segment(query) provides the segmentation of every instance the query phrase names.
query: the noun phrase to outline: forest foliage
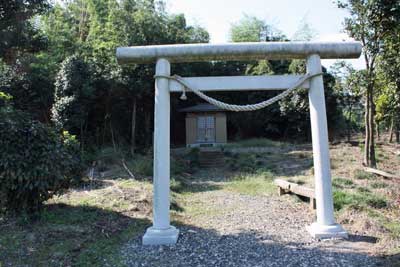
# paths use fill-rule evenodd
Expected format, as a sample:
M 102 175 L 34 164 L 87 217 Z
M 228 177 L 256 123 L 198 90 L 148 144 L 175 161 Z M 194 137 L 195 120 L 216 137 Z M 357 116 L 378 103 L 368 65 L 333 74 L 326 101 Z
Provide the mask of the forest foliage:
M 120 46 L 129 46 L 186 43 L 207 43 L 210 38 L 208 32 L 200 26 L 188 25 L 184 14 L 171 14 L 167 12 L 164 2 L 152 0 L 76 0 L 51 2 L 44 0 L 24 1 L 3 1 L 0 5 L 0 105 L 2 112 L 2 123 L 11 123 L 10 118 L 15 118 L 15 128 L 32 130 L 34 140 L 41 140 L 52 148 L 28 148 L 43 152 L 43 160 L 53 157 L 53 148 L 68 149 L 62 144 L 66 140 L 62 133 L 68 133 L 69 139 L 75 136 L 80 148 L 80 155 L 105 147 L 112 146 L 114 150 L 125 149 L 133 153 L 151 149 L 153 128 L 154 74 L 154 64 L 120 66 L 116 60 L 115 49 Z M 366 66 L 366 70 L 356 70 L 344 61 L 337 62 L 329 72 L 323 67 L 328 122 L 331 139 L 346 135 L 349 140 L 353 133 L 366 126 L 365 164 L 375 166 L 374 145 L 375 133 L 389 128 L 399 143 L 400 119 L 400 58 L 400 5 L 399 1 L 367 0 L 337 1 L 338 6 L 350 12 L 343 25 L 350 36 L 362 42 Z M 307 91 L 300 91 L 290 97 L 262 110 L 252 112 L 230 113 L 228 117 L 228 132 L 230 140 L 254 137 L 268 137 L 301 141 L 310 140 L 310 129 Z M 218 76 L 305 73 L 305 62 L 300 60 L 263 60 L 243 62 L 229 61 L 201 62 L 172 65 L 172 72 L 184 76 Z M 291 39 L 273 25 L 255 17 L 246 15 L 231 26 L 230 36 L 231 42 L 243 42 L 290 41 Z M 179 109 L 201 101 L 191 94 L 187 101 L 181 101 L 178 96 L 171 95 L 172 117 L 172 144 L 177 145 L 184 144 L 184 118 Z M 246 104 L 259 102 L 277 94 L 277 92 L 250 92 L 245 94 L 230 92 L 209 94 L 223 101 L 238 104 Z M 314 35 L 313 29 L 303 20 L 292 40 L 309 41 Z M 13 133 L 11 128 L 2 130 L 2 136 L 8 136 L 11 145 L 18 138 L 22 138 L 19 132 Z M 53 176 L 52 182 L 40 189 L 57 191 L 64 186 L 64 181 L 57 182 Z M 20 142 L 21 150 L 1 150 L 17 157 L 23 157 L 22 151 L 27 151 L 26 143 Z M 72 166 L 50 165 L 56 172 L 61 168 L 74 173 Z M 46 163 L 31 162 L 30 168 L 34 169 Z M 15 189 L 12 177 L 10 188 Z M 21 170 L 27 166 L 15 166 Z M 39 173 L 30 177 L 44 176 Z

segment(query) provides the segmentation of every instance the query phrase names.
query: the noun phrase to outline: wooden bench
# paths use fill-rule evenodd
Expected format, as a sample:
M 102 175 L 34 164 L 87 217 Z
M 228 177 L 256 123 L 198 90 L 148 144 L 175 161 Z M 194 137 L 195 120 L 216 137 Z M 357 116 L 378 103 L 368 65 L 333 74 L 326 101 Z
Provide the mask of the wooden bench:
M 290 182 L 280 179 L 275 179 L 274 182 L 278 187 L 278 191 L 279 195 L 280 196 L 287 193 L 293 193 L 300 196 L 309 198 L 310 202 L 310 208 L 312 209 L 316 209 L 315 193 L 313 189 L 294 183 Z

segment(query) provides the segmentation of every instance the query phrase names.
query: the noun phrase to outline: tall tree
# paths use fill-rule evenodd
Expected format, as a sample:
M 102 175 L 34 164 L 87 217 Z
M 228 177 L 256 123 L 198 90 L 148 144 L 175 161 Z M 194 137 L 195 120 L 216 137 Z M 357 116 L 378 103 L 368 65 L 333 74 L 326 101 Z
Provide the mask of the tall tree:
M 384 47 L 383 52 L 380 56 L 379 61 L 379 67 L 381 76 L 384 80 L 383 84 L 387 92 L 387 96 L 383 96 L 383 99 L 387 99 L 383 103 L 387 103 L 386 107 L 389 108 L 388 113 L 391 123 L 391 127 L 390 142 L 394 131 L 396 134 L 396 142 L 400 142 L 400 68 L 400 1 L 397 5 L 392 7 L 392 9 L 396 10 L 396 15 L 393 19 L 397 21 L 393 28 L 393 33 L 386 37 L 384 41 Z
M 378 55 L 382 52 L 384 39 L 393 34 L 393 29 L 396 25 L 396 17 L 399 17 L 398 11 L 399 0 L 347 0 L 347 1 L 337 1 L 339 7 L 348 10 L 350 14 L 345 20 L 344 24 L 346 32 L 352 37 L 362 43 L 366 70 L 365 111 L 365 140 L 364 165 L 376 167 L 374 132 L 375 132 L 374 125 L 375 107 L 374 94 L 374 90 L 376 78 L 376 63 Z
M 338 61 L 333 64 L 331 72 L 335 78 L 335 84 L 334 89 L 338 97 L 338 104 L 345 120 L 347 129 L 346 128 L 347 141 L 350 142 L 353 130 L 355 126 L 358 130 L 358 124 L 357 124 L 359 112 L 362 108 L 361 99 L 364 88 L 364 79 L 363 72 L 355 70 L 353 66 L 349 63 L 345 61 Z
M 55 102 L 52 109 L 52 119 L 57 126 L 61 129 L 67 130 L 72 133 L 80 135 L 82 147 L 83 146 L 85 138 L 84 134 L 86 129 L 90 105 L 90 101 L 92 97 L 93 88 L 91 79 L 93 75 L 88 64 L 76 56 L 67 58 L 63 63 L 60 70 L 56 77 L 55 88 Z
M 46 45 L 46 41 L 34 25 L 34 22 L 30 19 L 34 16 L 43 13 L 49 8 L 49 4 L 47 0 L 35 0 L 13 1 L 6 1 L 0 1 L 0 57 L 8 64 L 14 63 L 17 57 L 24 52 L 36 52 L 42 49 Z

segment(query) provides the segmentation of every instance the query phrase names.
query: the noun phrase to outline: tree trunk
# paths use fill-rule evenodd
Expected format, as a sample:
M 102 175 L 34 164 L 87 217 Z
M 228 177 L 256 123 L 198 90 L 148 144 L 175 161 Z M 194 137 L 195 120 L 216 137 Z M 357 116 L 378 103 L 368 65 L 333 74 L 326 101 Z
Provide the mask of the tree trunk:
M 80 142 L 81 154 L 83 154 L 84 150 L 84 137 L 85 139 L 84 135 L 83 124 L 84 123 L 81 119 L 80 124 Z
M 111 118 L 110 116 L 109 124 L 110 128 L 111 138 L 113 146 L 114 152 L 116 152 L 117 151 L 116 144 L 114 137 L 114 131 L 112 125 Z
M 137 103 L 136 98 L 134 98 L 132 104 L 131 124 L 131 144 L 130 151 L 131 149 L 131 154 L 133 157 L 135 150 L 135 141 L 136 117 Z
M 369 151 L 370 139 L 369 128 L 370 130 L 369 123 L 369 117 L 370 107 L 369 94 L 369 90 L 367 89 L 366 95 L 365 114 L 365 135 L 364 154 L 364 165 L 369 166 Z
M 373 82 L 370 82 L 367 89 L 366 106 L 366 112 L 365 116 L 366 124 L 365 126 L 366 130 L 365 142 L 364 165 L 367 166 L 372 167 L 376 167 L 374 136 L 375 131 L 374 126 L 374 120 L 375 106 L 373 100 Z
M 379 122 L 376 122 L 375 128 L 376 130 L 377 140 L 380 140 L 380 135 Z
M 397 107 L 395 113 L 395 114 L 393 117 L 395 123 L 396 131 L 396 142 L 399 143 L 400 143 L 400 103 L 397 103 Z M 396 85 L 397 85 L 396 92 L 397 96 L 397 100 L 400 101 L 400 82 L 398 78 Z
M 394 119 L 395 115 L 393 115 L 392 118 L 390 127 L 389 142 L 390 144 L 393 140 L 393 133 L 394 123 Z
M 152 146 L 153 144 L 153 136 L 151 128 L 151 118 L 150 113 L 145 113 L 145 131 L 146 135 L 145 140 L 145 146 L 149 145 Z
M 348 128 L 347 131 L 347 142 L 350 142 L 351 140 L 351 125 L 352 109 L 352 105 L 350 105 L 349 110 L 349 117 L 347 127 Z
M 375 168 L 376 167 L 375 150 L 375 133 L 374 128 L 375 120 L 374 122 L 375 112 L 375 106 L 373 98 L 373 87 L 371 87 L 369 96 L 370 98 L 370 106 L 369 119 L 369 123 L 370 131 L 369 129 L 370 136 L 369 147 L 370 145 L 369 152 L 369 159 L 370 161 L 368 166 Z

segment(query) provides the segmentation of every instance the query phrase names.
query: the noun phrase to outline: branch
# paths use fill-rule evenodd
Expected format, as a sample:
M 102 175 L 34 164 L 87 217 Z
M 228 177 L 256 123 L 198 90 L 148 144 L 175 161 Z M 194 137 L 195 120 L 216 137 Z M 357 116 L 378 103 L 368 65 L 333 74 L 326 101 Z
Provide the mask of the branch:
M 123 160 L 122 158 L 122 165 L 132 179 L 135 179 L 135 176 L 133 174 L 126 165 L 125 162 L 124 158 Z

